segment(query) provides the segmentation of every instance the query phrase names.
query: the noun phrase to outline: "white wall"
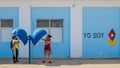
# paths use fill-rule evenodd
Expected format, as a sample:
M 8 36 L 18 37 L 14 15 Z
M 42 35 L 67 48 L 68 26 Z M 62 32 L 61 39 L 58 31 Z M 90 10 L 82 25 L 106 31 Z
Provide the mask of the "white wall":
M 70 28 L 71 26 L 70 31 L 70 54 L 71 58 L 78 58 L 82 57 L 82 7 L 120 7 L 120 0 L 0 0 L 0 7 L 19 7 L 19 24 L 20 28 L 22 28 L 26 30 L 28 34 L 30 34 L 31 26 L 30 28 L 31 22 L 31 7 L 69 7 L 71 8 L 70 15 Z M 27 46 L 24 46 L 21 42 L 20 44 L 20 57 L 28 57 L 28 43 Z M 24 51 L 25 49 L 25 53 Z
M 30 4 L 29 0 L 27 0 L 21 1 L 23 0 L 19 1 L 19 28 L 25 29 L 24 30 L 28 33 L 26 34 L 30 35 L 31 27 L 31 13 Z M 24 46 L 23 43 L 20 43 L 19 49 L 20 47 L 19 52 L 20 50 L 20 57 L 28 57 L 28 52 L 29 54 L 28 47 L 29 49 L 28 44 L 27 42 L 27 45 Z
M 72 4 L 72 0 L 58 0 L 60 1 L 56 0 L 0 0 L 0 7 L 19 7 L 19 28 L 22 28 L 26 30 L 28 35 L 30 34 L 31 26 L 30 28 L 31 24 L 31 7 L 70 7 Z M 20 55 L 18 56 L 23 57 L 28 57 L 28 43 L 25 47 L 22 42 L 20 42 L 19 51 L 20 51 Z
M 75 5 L 74 4 L 72 8 L 71 6 L 71 19 L 70 17 L 71 21 L 70 19 L 71 23 L 70 21 L 71 25 L 70 23 L 71 31 L 70 30 L 71 34 L 70 32 L 71 35 L 70 38 L 71 36 L 70 43 L 71 48 L 70 46 L 71 49 L 70 50 L 71 58 L 77 58 L 82 57 L 82 19 L 81 14 L 82 16 L 82 11 L 81 7 Z
M 31 6 L 34 7 L 70 7 L 72 4 L 72 0 L 31 0 Z
M 29 35 L 30 33 L 30 28 L 31 30 L 30 24 L 31 26 L 30 22 L 31 24 L 31 7 L 71 7 L 71 12 L 70 10 L 71 14 L 70 13 L 71 17 L 71 21 L 70 19 L 71 23 L 70 21 L 71 25 L 70 23 L 71 27 L 70 25 L 71 32 L 70 30 L 71 33 L 70 36 L 71 34 L 70 38 L 71 38 L 70 42 L 71 50 L 70 48 L 71 57 L 81 57 L 82 55 L 82 41 L 81 43 L 82 39 L 81 41 L 82 36 L 81 38 L 82 32 L 81 34 L 82 30 L 82 25 L 80 24 L 82 24 L 81 20 L 82 22 L 81 17 L 81 9 L 77 8 L 79 7 L 74 7 L 74 2 L 75 4 L 76 0 L 0 0 L 0 7 L 19 7 L 19 27 L 25 29 Z M 20 44 L 20 57 L 28 57 L 28 43 L 25 47 L 21 42 Z M 80 11 L 80 16 L 78 15 L 79 13 Z M 77 27 L 78 29 L 75 28 Z M 78 52 L 75 51 L 77 50 Z M 77 33 L 76 31 L 77 29 Z M 26 23 L 28 24 L 25 24 Z

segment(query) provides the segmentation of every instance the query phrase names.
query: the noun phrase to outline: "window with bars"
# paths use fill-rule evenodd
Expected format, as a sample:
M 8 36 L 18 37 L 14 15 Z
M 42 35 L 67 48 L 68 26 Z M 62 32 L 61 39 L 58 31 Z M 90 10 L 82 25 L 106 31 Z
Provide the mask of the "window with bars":
M 62 42 L 63 41 L 62 36 L 63 38 L 63 19 L 37 19 L 37 28 L 40 28 L 45 29 L 48 33 L 48 34 L 52 35 L 52 42 Z
M 9 42 L 11 39 L 11 35 L 13 24 L 13 19 L 0 19 L 0 42 Z

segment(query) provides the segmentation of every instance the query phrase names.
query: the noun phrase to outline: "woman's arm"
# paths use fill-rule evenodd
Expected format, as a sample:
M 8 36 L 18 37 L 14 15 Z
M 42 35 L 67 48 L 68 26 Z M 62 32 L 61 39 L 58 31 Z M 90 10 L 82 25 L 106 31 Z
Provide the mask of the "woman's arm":
M 45 41 L 45 39 L 40 39 L 43 41 Z
M 15 42 L 19 43 L 19 40 L 12 40 Z

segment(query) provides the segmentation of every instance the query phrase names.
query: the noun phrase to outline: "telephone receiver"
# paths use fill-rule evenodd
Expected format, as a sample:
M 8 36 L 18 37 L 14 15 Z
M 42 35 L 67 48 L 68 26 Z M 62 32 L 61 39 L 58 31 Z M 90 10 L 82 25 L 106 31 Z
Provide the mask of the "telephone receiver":
M 12 33 L 14 35 L 18 37 L 23 43 L 25 46 L 27 43 L 28 39 L 30 39 L 35 46 L 39 40 L 48 33 L 43 29 L 36 29 L 31 36 L 28 36 L 26 31 L 25 30 L 20 28 L 17 28 L 13 30 Z M 30 37 L 32 38 L 29 38 Z

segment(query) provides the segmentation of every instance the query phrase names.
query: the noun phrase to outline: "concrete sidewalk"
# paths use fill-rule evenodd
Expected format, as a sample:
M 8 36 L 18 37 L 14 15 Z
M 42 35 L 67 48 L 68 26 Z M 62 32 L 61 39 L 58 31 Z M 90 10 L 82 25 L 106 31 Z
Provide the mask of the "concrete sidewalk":
M 47 62 L 43 64 L 41 61 L 43 60 L 41 59 L 32 59 L 32 63 L 30 64 L 28 64 L 28 59 L 19 59 L 20 62 L 16 64 L 14 64 L 12 63 L 12 59 L 4 59 L 6 58 L 2 59 L 1 57 L 0 62 L 0 68 L 69 68 L 67 67 L 72 68 L 120 68 L 120 59 L 52 59 L 53 63 L 51 64 L 47 63 Z

